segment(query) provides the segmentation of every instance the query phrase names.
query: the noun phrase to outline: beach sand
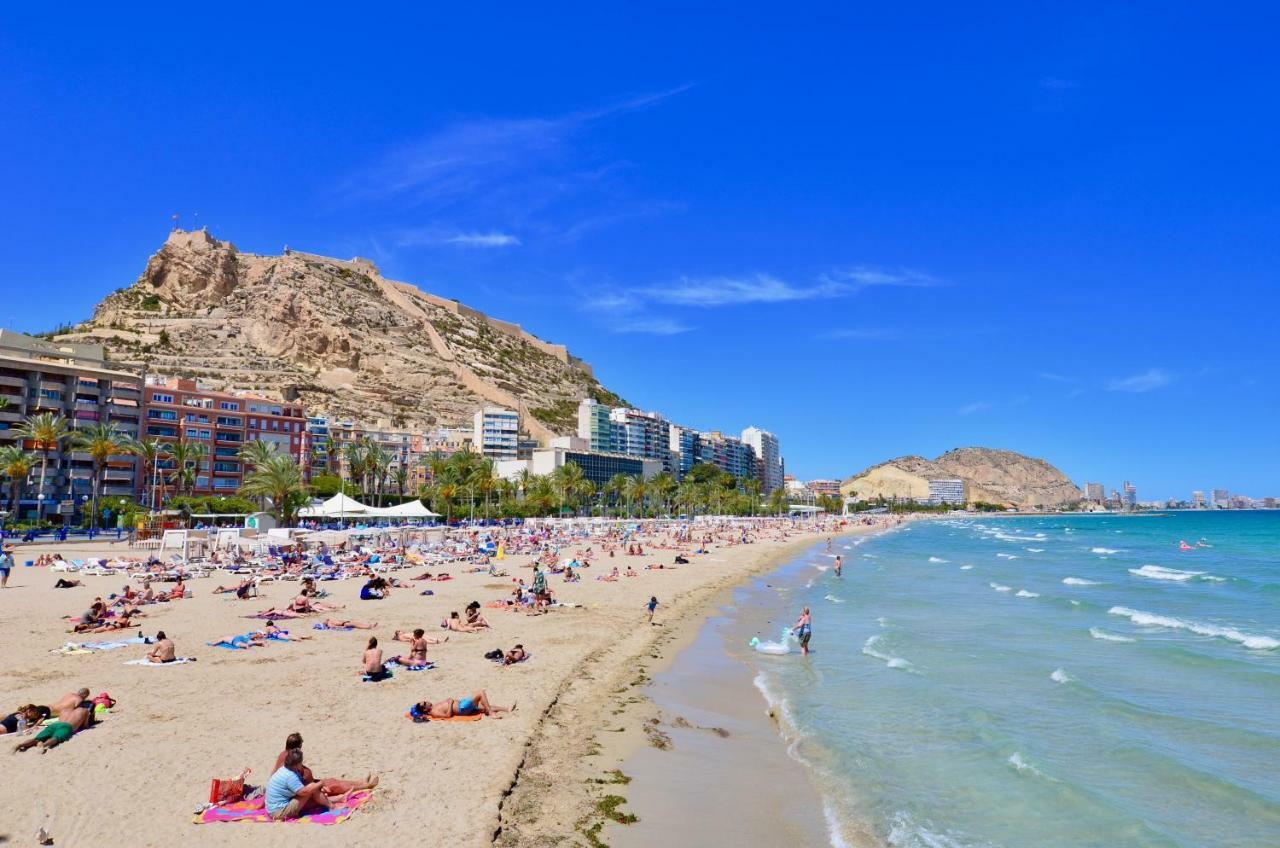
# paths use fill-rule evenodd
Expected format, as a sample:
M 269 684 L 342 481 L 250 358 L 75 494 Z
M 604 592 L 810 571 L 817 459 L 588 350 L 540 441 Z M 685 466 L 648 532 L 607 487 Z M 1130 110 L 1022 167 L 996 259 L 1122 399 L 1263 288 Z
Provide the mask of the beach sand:
M 82 685 L 120 701 L 101 724 L 51 752 L 10 755 L 5 791 L 0 794 L 0 837 L 23 841 L 43 824 L 60 845 L 257 845 L 269 840 L 313 845 L 436 844 L 459 846 L 584 843 L 599 785 L 585 782 L 611 766 L 593 752 L 623 700 L 645 705 L 635 694 L 668 647 L 696 633 L 708 606 L 728 587 L 774 566 L 824 534 L 721 548 L 673 571 L 647 571 L 611 584 L 594 580 L 612 567 L 670 561 L 671 553 L 600 560 L 577 585 L 548 578 L 560 600 L 586 605 L 537 617 L 485 609 L 494 630 L 481 634 L 452 634 L 449 643 L 430 649 L 437 670 L 395 673 L 394 679 L 376 684 L 359 682 L 358 663 L 370 631 L 317 632 L 308 618 L 280 624 L 314 639 L 235 652 L 205 646 L 205 642 L 253 629 L 261 623 L 242 616 L 289 602 L 297 583 L 268 583 L 263 598 L 243 602 L 210 592 L 227 574 L 190 581 L 194 598 L 147 608 L 140 628 L 149 636 L 162 628 L 195 663 L 157 668 L 123 665 L 147 652 L 143 645 L 89 655 L 49 653 L 66 642 L 112 637 L 71 635 L 61 615 L 77 615 L 97 596 L 121 590 L 123 577 L 81 577 L 86 586 L 54 591 L 55 574 L 19 565 L 0 597 L 0 632 L 6 647 L 0 679 L 0 706 L 49 702 Z M 233 777 L 246 765 L 253 769 L 249 782 L 265 782 L 286 735 L 296 730 L 305 736 L 306 763 L 320 776 L 362 777 L 372 771 L 382 779 L 372 801 L 341 825 L 191 824 L 194 811 L 208 797 L 209 779 Z M 347 606 L 338 616 L 378 622 L 377 634 L 388 657 L 408 646 L 390 641 L 392 630 L 420 626 L 441 637 L 440 620 L 473 599 L 482 602 L 509 596 L 513 578 L 498 579 L 453 568 L 454 581 L 414 583 L 436 592 L 430 598 L 406 588 L 381 601 L 358 601 L 361 580 L 324 582 L 331 601 Z M 483 688 L 496 705 L 520 704 L 516 714 L 473 723 L 415 724 L 403 716 L 413 701 L 468 696 Z M 483 658 L 484 652 L 518 642 L 534 655 L 528 663 L 504 668 Z M 54 549 L 82 559 L 106 548 L 19 547 L 17 563 Z M 643 607 L 651 593 L 661 601 L 655 627 L 646 624 Z M 500 566 L 528 580 L 528 558 L 512 557 Z

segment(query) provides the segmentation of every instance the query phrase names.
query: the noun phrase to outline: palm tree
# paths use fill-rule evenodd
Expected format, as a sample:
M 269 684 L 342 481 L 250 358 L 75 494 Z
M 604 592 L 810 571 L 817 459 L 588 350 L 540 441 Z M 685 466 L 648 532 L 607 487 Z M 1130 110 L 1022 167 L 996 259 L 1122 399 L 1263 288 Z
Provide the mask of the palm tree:
M 439 502 L 442 502 L 445 509 L 446 519 L 447 524 L 451 519 L 453 501 L 457 497 L 459 490 L 458 484 L 446 481 L 442 481 L 435 487 L 436 497 L 433 501 L 433 507 L 439 509 Z
M 169 444 L 158 440 L 132 440 L 127 444 L 127 449 L 141 460 L 143 475 L 143 484 L 145 489 L 149 471 L 154 485 L 159 475 L 158 462 L 169 455 Z M 153 490 L 150 507 L 153 512 L 155 507 Z
M 757 478 L 750 478 L 745 481 L 744 486 L 748 499 L 750 513 L 753 517 L 758 509 L 759 497 L 762 487 L 761 481 Z
M 483 457 L 479 462 L 474 465 L 467 477 L 467 485 L 474 492 L 483 496 L 485 508 L 484 512 L 486 520 L 489 516 L 489 508 L 490 496 L 494 490 L 495 480 L 492 460 Z
M 571 497 L 577 494 L 579 482 L 583 479 L 582 469 L 574 462 L 570 461 L 552 471 L 552 482 L 559 495 L 560 507 L 562 512 Z
M 786 494 L 785 487 L 778 487 L 769 495 L 769 506 L 771 511 L 776 515 L 780 515 L 788 508 L 788 499 Z
M 238 451 L 238 457 L 244 464 L 247 470 L 251 470 L 267 463 L 279 452 L 274 442 L 257 439 L 253 439 L 243 443 Z
M 662 514 L 670 514 L 670 500 L 678 485 L 673 475 L 665 471 L 656 475 L 649 481 L 649 485 L 660 505 Z
M 628 479 L 627 475 L 621 473 L 617 473 L 610 478 L 603 487 L 604 494 L 608 497 L 613 498 L 615 505 L 623 498 L 625 493 Z
M 364 485 L 355 481 L 363 479 L 365 463 L 364 445 L 358 441 L 353 441 L 345 444 L 341 452 L 343 469 L 348 480 L 362 490 Z
M 392 478 L 396 486 L 399 496 L 403 499 L 406 490 L 409 477 L 409 470 L 401 463 L 393 473 Z
M 252 497 L 270 498 L 281 526 L 291 526 L 296 511 L 306 501 L 307 491 L 300 466 L 291 455 L 277 453 L 264 463 L 256 467 L 245 478 L 239 493 Z
M 557 491 L 550 477 L 545 475 L 533 475 L 529 481 L 529 486 L 525 496 L 526 504 L 530 505 L 539 514 L 545 515 L 550 513 L 557 503 Z
M 644 517 L 644 500 L 648 489 L 646 481 L 640 476 L 634 476 L 628 479 L 626 487 L 626 493 L 628 501 L 628 516 L 630 516 L 630 504 L 634 502 L 638 502 L 640 507 L 640 516 Z
M 90 527 L 95 529 L 98 519 L 98 507 L 103 475 L 107 463 L 110 458 L 126 452 L 128 448 L 124 435 L 111 424 L 99 422 L 73 432 L 71 439 L 74 449 L 88 453 L 93 464 L 91 481 L 92 503 L 92 515 Z
M 377 444 L 369 440 L 365 446 L 365 455 L 366 469 L 378 498 L 378 505 L 383 506 L 383 495 L 387 479 L 393 459 L 392 455 Z
M 37 508 L 37 521 L 42 520 L 49 453 L 57 449 L 61 441 L 70 434 L 64 418 L 57 413 L 46 412 L 29 416 L 17 430 L 18 439 L 32 442 L 32 447 L 41 454 L 41 469 Z
M 22 450 L 20 445 L 15 444 L 0 448 L 0 475 L 9 479 L 9 512 L 16 523 L 19 503 L 23 486 L 35 463 L 34 456 Z

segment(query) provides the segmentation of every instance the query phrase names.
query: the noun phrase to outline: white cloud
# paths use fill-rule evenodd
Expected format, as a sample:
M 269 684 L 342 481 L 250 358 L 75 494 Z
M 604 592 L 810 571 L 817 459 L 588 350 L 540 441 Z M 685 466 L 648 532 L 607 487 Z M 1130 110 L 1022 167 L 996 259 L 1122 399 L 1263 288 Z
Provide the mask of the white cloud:
M 906 268 L 890 269 L 862 265 L 831 270 L 822 275 L 820 279 L 827 285 L 837 287 L 845 291 L 855 291 L 872 287 L 934 287 L 942 284 L 937 279 L 921 272 Z
M 495 247 L 516 246 L 521 244 L 521 240 L 513 235 L 495 232 L 488 233 L 463 233 L 444 239 L 444 244 L 449 244 L 474 247 L 484 247 L 488 248 Z
M 623 320 L 610 327 L 611 331 L 617 333 L 626 333 L 664 335 L 675 335 L 690 331 L 693 328 L 674 319 L 659 317 L 637 317 Z
M 1174 381 L 1174 375 L 1162 369 L 1153 368 L 1146 371 L 1125 377 L 1111 380 L 1106 387 L 1110 391 L 1119 391 L 1135 393 L 1143 393 L 1152 391 L 1168 385 Z
M 830 286 L 822 285 L 807 288 L 794 286 L 768 274 L 756 274 L 744 277 L 682 278 L 673 284 L 637 289 L 636 293 L 650 300 L 675 305 L 709 307 L 749 303 L 776 303 L 833 296 L 836 292 Z
M 960 415 L 969 415 L 977 412 L 984 411 L 991 408 L 992 404 L 985 401 L 978 401 L 961 406 L 956 412 Z

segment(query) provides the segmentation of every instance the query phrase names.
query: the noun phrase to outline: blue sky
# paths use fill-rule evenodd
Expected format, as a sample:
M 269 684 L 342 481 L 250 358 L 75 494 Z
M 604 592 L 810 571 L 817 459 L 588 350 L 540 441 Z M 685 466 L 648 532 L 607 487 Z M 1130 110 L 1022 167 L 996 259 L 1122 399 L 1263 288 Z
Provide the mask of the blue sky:
M 585 357 L 610 389 L 687 425 L 735 431 L 753 423 L 779 433 L 790 470 L 803 478 L 846 475 L 887 457 L 980 444 L 1045 456 L 1076 480 L 1135 481 L 1141 497 L 1187 496 L 1194 487 L 1280 495 L 1276 326 L 1280 248 L 1280 116 L 1274 106 L 1280 70 L 1266 6 L 1225 4 L 1193 11 L 1166 4 L 1085 4 L 1032 10 L 1024 4 L 925 4 L 867 10 L 848 3 L 783 12 L 776 4 L 665 4 L 449 7 L 427 3 L 350 18 L 349 8 L 221 6 L 186 15 L 173 8 L 60 11 L 45 18 L 0 11 L 0 249 L 0 325 L 31 331 L 86 317 L 100 296 L 134 280 L 176 215 L 256 253 L 295 249 L 375 259 L 387 274 L 513 320 Z

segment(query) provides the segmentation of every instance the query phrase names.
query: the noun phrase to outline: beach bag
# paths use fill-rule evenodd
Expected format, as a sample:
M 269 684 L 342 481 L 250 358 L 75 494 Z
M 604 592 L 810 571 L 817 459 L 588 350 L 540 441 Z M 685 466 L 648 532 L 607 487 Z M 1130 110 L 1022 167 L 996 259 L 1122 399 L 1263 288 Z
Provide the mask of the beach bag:
M 487 660 L 501 660 L 504 656 L 502 649 L 494 649 L 484 655 Z
M 211 780 L 209 804 L 218 805 L 239 801 L 243 799 L 245 794 L 245 778 L 252 771 L 247 766 L 238 777 L 233 779 L 215 779 Z

